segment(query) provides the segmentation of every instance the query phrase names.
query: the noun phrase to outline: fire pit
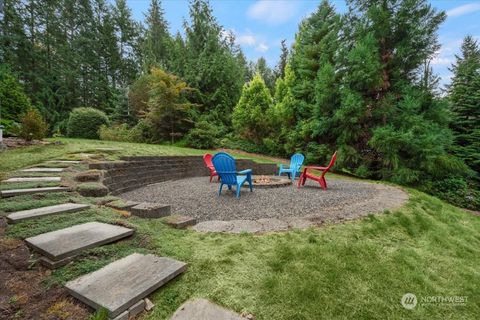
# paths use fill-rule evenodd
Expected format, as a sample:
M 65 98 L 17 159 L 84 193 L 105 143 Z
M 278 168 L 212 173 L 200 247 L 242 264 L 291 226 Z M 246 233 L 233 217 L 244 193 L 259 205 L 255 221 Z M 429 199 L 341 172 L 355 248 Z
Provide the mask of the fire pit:
M 267 176 L 263 175 L 257 176 L 254 175 L 252 178 L 253 184 L 255 188 L 270 188 L 285 187 L 291 185 L 292 183 L 290 179 L 280 177 L 276 176 Z M 244 183 L 243 187 L 248 187 L 248 183 Z

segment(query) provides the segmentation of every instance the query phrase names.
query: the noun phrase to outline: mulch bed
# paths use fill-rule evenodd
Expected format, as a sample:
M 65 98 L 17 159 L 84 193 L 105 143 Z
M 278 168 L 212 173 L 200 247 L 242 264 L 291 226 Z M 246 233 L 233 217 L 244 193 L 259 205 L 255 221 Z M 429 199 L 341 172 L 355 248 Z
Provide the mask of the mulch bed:
M 51 273 L 51 270 L 45 268 L 38 265 L 32 265 L 32 262 L 29 250 L 22 240 L 3 237 L 5 226 L 5 220 L 0 217 L 0 319 L 63 319 L 80 320 L 86 319 L 90 316 L 91 312 L 87 307 L 71 298 L 64 287 L 53 287 L 47 290 L 43 282 Z

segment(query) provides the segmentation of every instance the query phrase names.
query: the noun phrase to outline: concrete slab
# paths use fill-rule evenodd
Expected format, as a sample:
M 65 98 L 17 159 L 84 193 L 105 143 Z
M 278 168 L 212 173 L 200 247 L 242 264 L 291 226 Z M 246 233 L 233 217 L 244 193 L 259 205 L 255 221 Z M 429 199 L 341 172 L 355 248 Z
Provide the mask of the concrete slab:
M 171 207 L 170 205 L 154 203 L 143 202 L 139 204 L 130 208 L 129 211 L 134 215 L 143 218 L 159 218 L 167 216 L 171 214 Z
M 39 167 L 35 168 L 31 168 L 20 170 L 22 172 L 58 172 L 63 172 L 64 170 L 64 168 L 54 168 L 42 167 Z
M 198 223 L 194 226 L 193 227 L 194 230 L 200 232 L 227 232 L 231 229 L 233 225 L 230 221 L 212 220 L 210 221 L 205 221 Z
M 119 226 L 103 223 L 93 222 L 77 225 L 71 227 L 42 234 L 25 239 L 26 243 L 33 249 L 40 253 L 51 260 L 56 261 L 77 255 L 84 250 L 102 245 L 115 241 L 133 234 L 134 230 Z
M 0 191 L 0 196 L 3 197 L 10 197 L 30 194 L 41 193 L 58 192 L 67 191 L 71 190 L 67 187 L 41 187 L 43 188 L 38 188 L 18 189 L 6 190 Z
M 77 164 L 83 162 L 79 160 L 51 160 L 47 162 L 52 163 L 58 163 L 73 164 Z
M 15 223 L 26 220 L 55 214 L 69 213 L 84 210 L 90 208 L 90 205 L 84 204 L 67 203 L 65 204 L 55 205 L 27 210 L 19 211 L 11 213 L 7 216 L 8 223 Z
M 189 226 L 192 226 L 196 224 L 196 219 L 192 217 L 175 214 L 167 217 L 163 220 L 164 223 L 175 228 L 181 229 L 185 228 Z
M 106 308 L 109 312 L 109 317 L 114 318 L 135 304 L 141 299 L 144 298 L 186 270 L 187 264 L 170 258 L 135 253 L 116 261 L 96 271 L 76 279 L 67 283 L 66 287 L 71 295 L 95 309 Z
M 61 181 L 61 177 L 13 177 L 15 178 L 10 178 L 6 180 L 2 181 L 5 182 L 17 183 L 20 182 L 59 182 Z
M 262 224 L 254 220 L 231 220 L 230 223 L 232 223 L 232 228 L 228 231 L 231 233 L 255 233 L 262 232 L 263 230 Z
M 205 299 L 196 299 L 194 300 L 189 300 L 181 306 L 177 310 L 171 318 L 170 320 L 247 320 L 238 314 L 224 308 L 209 301 Z

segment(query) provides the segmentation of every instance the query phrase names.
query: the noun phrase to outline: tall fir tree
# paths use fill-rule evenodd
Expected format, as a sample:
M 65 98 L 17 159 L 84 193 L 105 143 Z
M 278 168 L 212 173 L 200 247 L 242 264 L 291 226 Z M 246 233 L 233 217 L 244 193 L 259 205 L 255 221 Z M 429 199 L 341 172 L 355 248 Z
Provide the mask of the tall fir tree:
M 287 64 L 289 55 L 289 50 L 286 44 L 286 39 L 281 40 L 281 53 L 279 59 L 279 61 L 275 68 L 275 79 L 282 78 L 284 78 L 285 74 L 285 68 Z
M 223 37 L 224 32 L 213 15 L 212 8 L 207 0 L 192 0 L 190 7 L 190 24 L 185 23 L 185 29 L 186 37 L 185 42 L 186 54 L 183 77 L 191 87 L 198 89 L 196 94 L 191 97 L 192 102 L 201 105 L 200 111 L 204 114 L 211 116 L 211 120 L 230 127 L 232 110 L 239 98 L 243 84 L 244 74 L 243 68 L 238 65 L 238 61 L 231 49 L 229 40 Z
M 478 42 L 471 36 L 467 36 L 463 41 L 461 48 L 461 54 L 456 57 L 456 61 L 451 70 L 453 73 L 452 83 L 449 89 L 449 99 L 451 102 L 453 114 L 453 119 L 451 126 L 454 132 L 455 138 L 454 152 L 461 158 L 465 160 L 468 165 L 478 173 L 480 173 L 480 50 Z
M 164 12 L 161 6 L 161 2 L 158 0 L 151 0 L 149 9 L 145 18 L 146 28 L 142 45 L 143 65 L 144 70 L 150 70 L 152 66 L 161 66 L 165 68 L 168 64 L 167 60 L 170 54 L 169 49 L 173 45 L 172 40 L 168 31 L 168 24 L 164 17 Z

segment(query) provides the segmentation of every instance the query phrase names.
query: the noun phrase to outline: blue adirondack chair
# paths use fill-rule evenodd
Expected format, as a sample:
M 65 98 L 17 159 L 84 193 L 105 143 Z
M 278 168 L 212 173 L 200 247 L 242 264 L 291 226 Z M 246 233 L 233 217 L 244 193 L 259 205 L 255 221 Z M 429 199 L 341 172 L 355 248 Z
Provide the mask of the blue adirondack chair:
M 287 173 L 289 178 L 291 177 L 292 181 L 294 181 L 296 176 L 300 174 L 301 167 L 304 161 L 304 157 L 302 154 L 296 153 L 298 154 L 295 154 L 291 157 L 290 164 L 288 168 L 283 166 L 283 164 L 279 164 L 279 171 L 278 175 L 280 176 L 283 173 Z
M 223 185 L 227 185 L 229 190 L 231 190 L 233 184 L 236 186 L 236 197 L 239 198 L 240 196 L 240 191 L 242 186 L 245 182 L 249 182 L 250 191 L 253 191 L 252 178 L 252 170 L 248 169 L 238 172 L 236 170 L 235 159 L 228 154 L 223 152 L 219 152 L 213 156 L 212 161 L 216 171 L 220 178 L 219 196 L 221 194 Z

